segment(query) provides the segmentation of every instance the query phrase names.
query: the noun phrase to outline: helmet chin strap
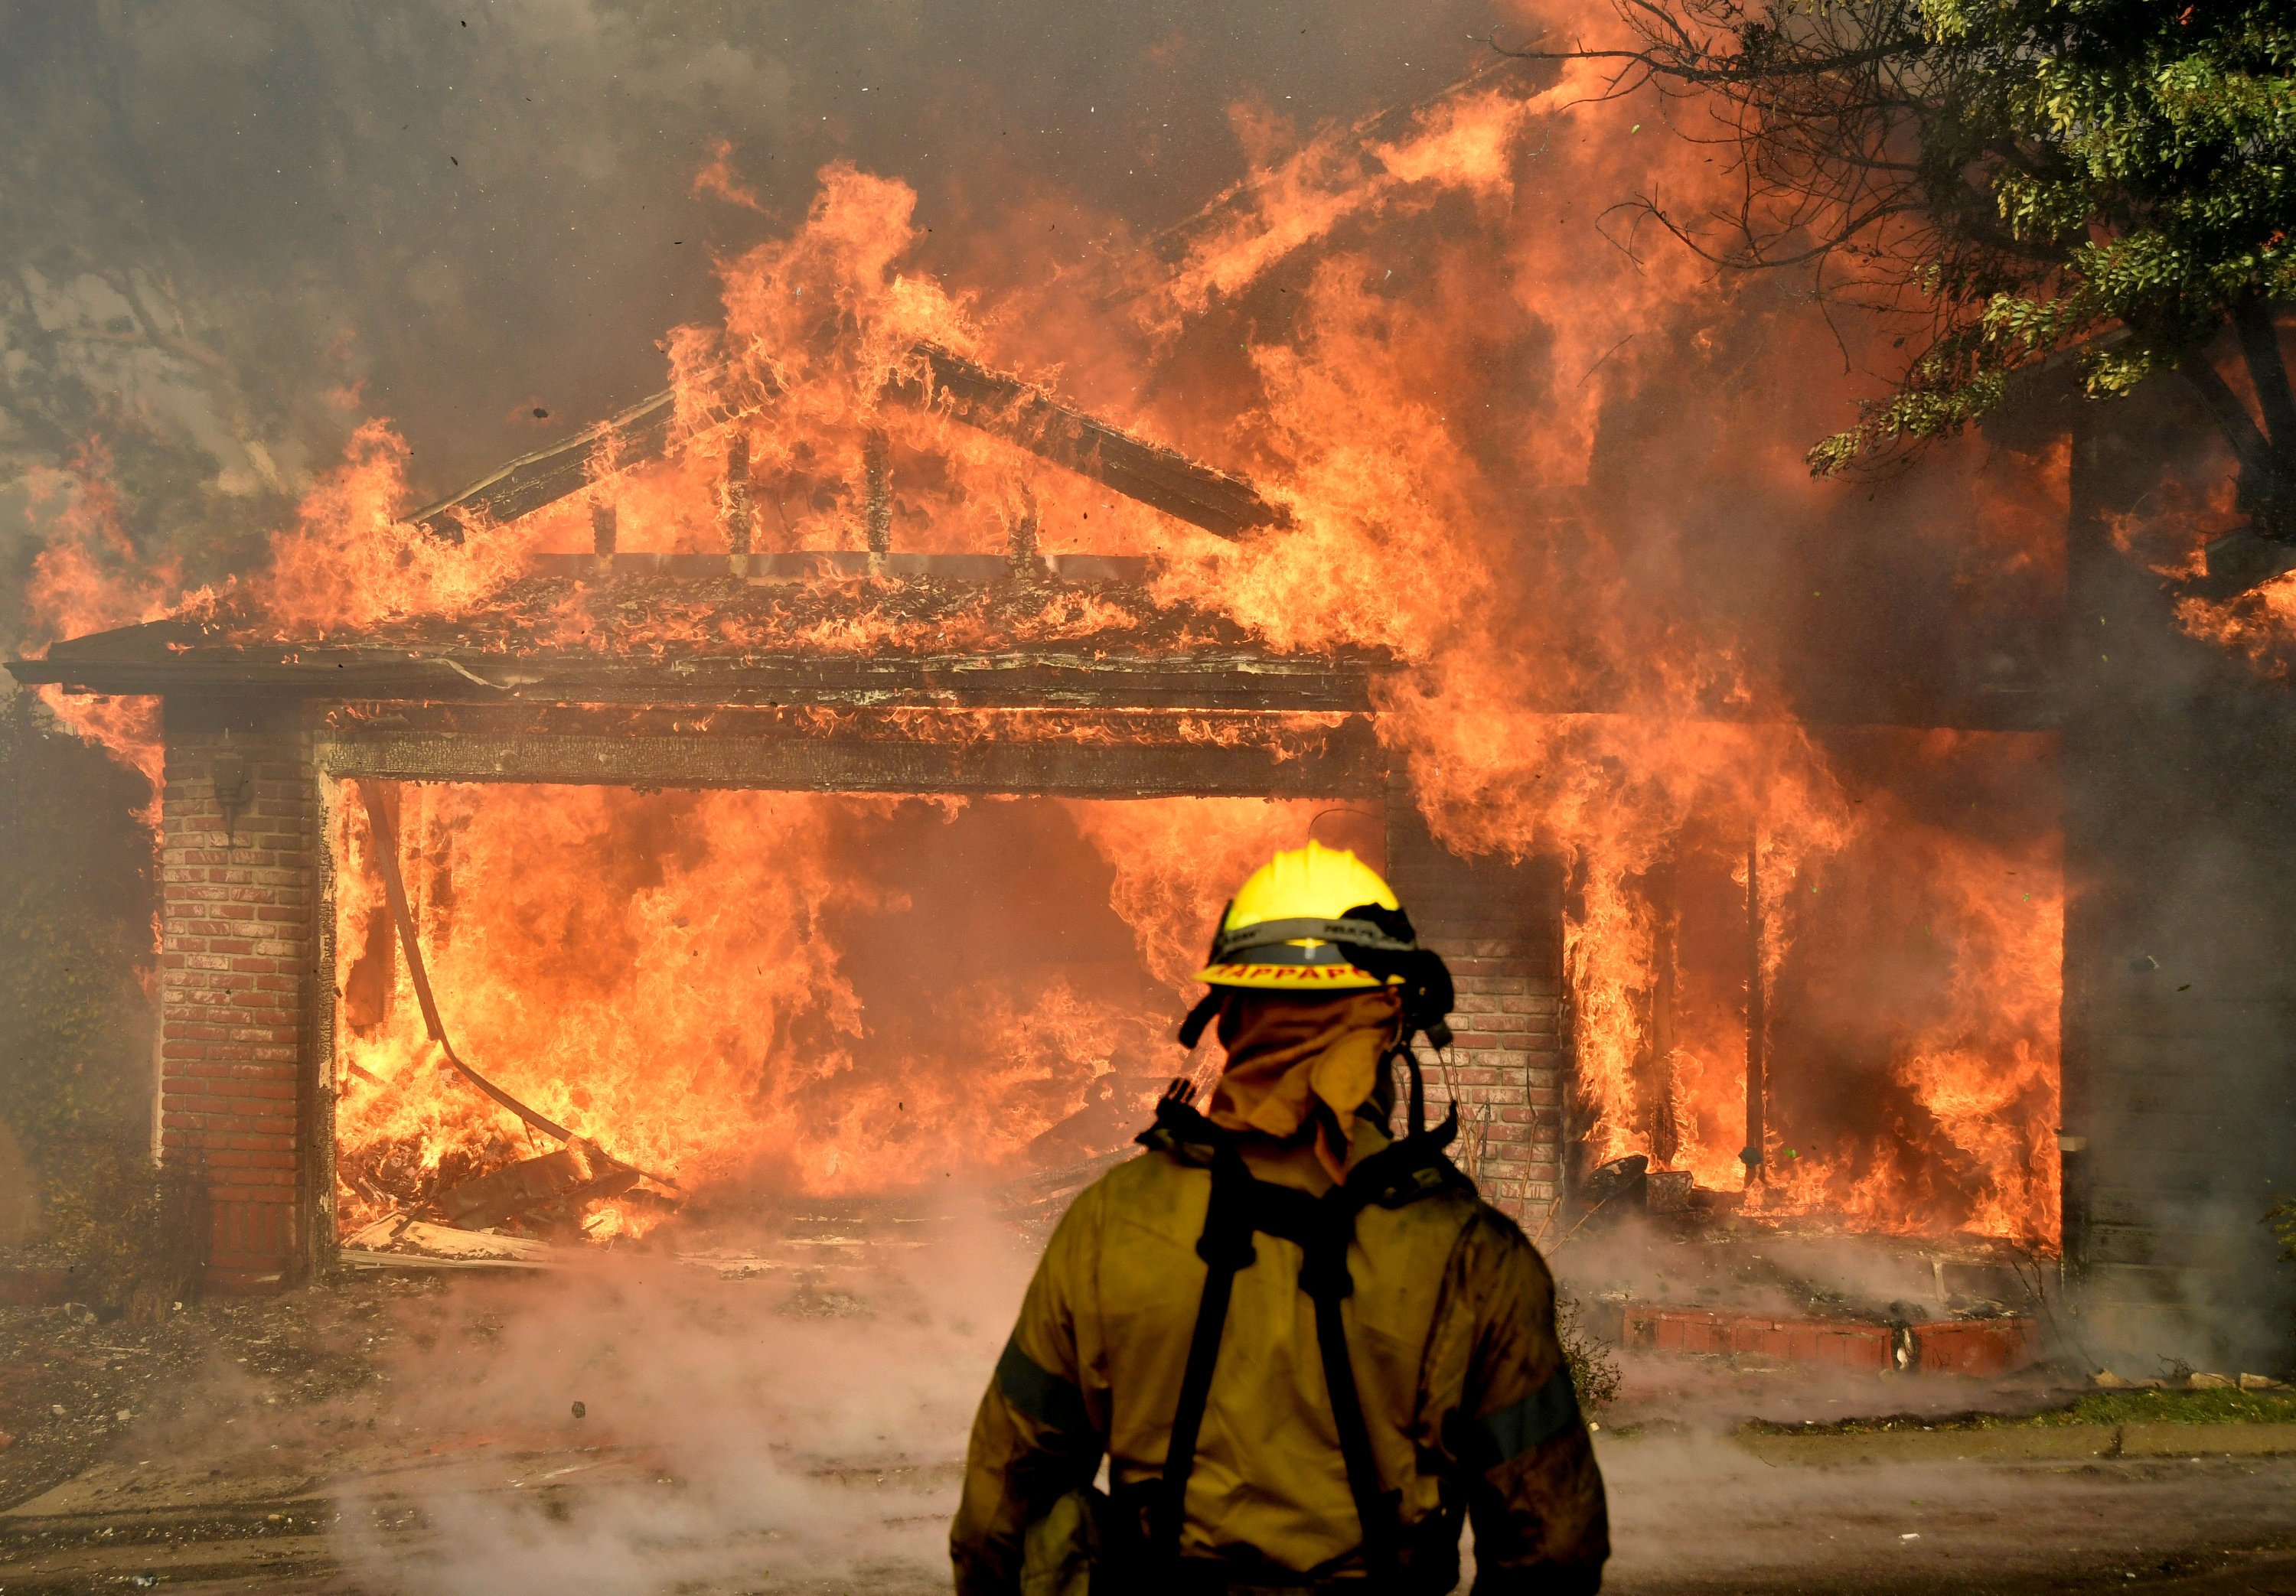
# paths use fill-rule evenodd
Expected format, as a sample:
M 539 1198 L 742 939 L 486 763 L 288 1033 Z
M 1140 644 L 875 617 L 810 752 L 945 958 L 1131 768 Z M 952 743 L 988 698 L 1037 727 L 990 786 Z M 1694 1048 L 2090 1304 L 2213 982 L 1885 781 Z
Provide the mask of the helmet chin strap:
M 1390 1060 L 1398 1056 L 1406 1066 L 1408 1079 L 1407 1116 L 1408 1134 L 1416 1136 L 1425 1132 L 1425 1093 L 1423 1071 L 1414 1052 L 1406 1042 L 1398 1041 L 1389 1056 Z
M 1384 1117 L 1394 1108 L 1393 1066 L 1401 1061 L 1406 1083 L 1405 1142 L 1421 1142 L 1439 1148 L 1448 1145 L 1456 1135 L 1459 1105 L 1456 1099 L 1448 1103 L 1442 1121 L 1431 1129 L 1427 1123 L 1425 1082 L 1421 1061 L 1407 1041 L 1398 1036 L 1380 1057 L 1380 1078 L 1383 1084 L 1382 1092 L 1374 1094 L 1374 1107 Z

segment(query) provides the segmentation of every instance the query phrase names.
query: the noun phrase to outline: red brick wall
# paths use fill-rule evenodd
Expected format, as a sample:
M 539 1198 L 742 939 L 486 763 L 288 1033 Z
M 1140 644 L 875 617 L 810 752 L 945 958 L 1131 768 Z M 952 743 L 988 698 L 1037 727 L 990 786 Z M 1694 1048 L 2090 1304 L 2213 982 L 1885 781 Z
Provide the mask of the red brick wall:
M 1488 1198 L 1537 1232 L 1561 1193 L 1559 1132 L 1563 1061 L 1557 1030 L 1557 975 L 1540 940 L 1492 922 L 1431 916 L 1422 932 L 1447 955 L 1459 992 L 1452 1022 L 1456 1042 L 1447 1065 L 1433 1071 L 1437 1087 L 1479 1109 L 1467 1134 L 1476 1177 Z
M 1624 1342 L 1627 1346 L 1669 1352 L 1716 1355 L 1758 1355 L 1785 1363 L 1833 1364 L 1877 1371 L 1898 1367 L 1898 1333 L 1891 1326 L 1848 1321 L 1779 1319 L 1750 1313 L 1669 1308 L 1630 1305 L 1624 1311 Z
M 161 1158 L 166 1164 L 193 1172 L 206 1190 L 208 1283 L 220 1289 L 264 1289 L 294 1275 L 303 1251 L 299 1212 L 307 993 L 314 956 L 316 819 L 307 739 L 299 734 L 216 730 L 191 724 L 171 705 L 162 806 L 161 903 Z M 245 772 L 246 799 L 226 825 L 215 788 L 218 757 L 238 759 Z
M 1561 1198 L 1565 1041 L 1561 1033 L 1562 875 L 1549 861 L 1513 866 L 1501 860 L 1466 860 L 1449 854 L 1431 837 L 1400 788 L 1388 800 L 1388 876 L 1423 940 L 1445 955 L 1459 994 L 1451 1021 L 1456 1039 L 1447 1064 L 1426 1058 L 1431 1118 L 1451 1097 L 1462 1102 L 1463 1127 L 1454 1154 L 1490 1201 L 1538 1236 Z

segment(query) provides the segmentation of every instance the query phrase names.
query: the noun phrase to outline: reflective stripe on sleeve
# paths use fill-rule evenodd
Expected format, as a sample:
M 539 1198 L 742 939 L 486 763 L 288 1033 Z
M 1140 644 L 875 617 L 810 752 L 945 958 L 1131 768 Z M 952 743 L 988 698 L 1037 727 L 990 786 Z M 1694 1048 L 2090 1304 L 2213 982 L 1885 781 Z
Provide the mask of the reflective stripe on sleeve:
M 1465 1427 L 1472 1439 L 1476 1462 L 1488 1471 L 1557 1436 L 1578 1420 L 1578 1410 L 1567 1364 L 1562 1363 L 1537 1392 L 1513 1404 L 1471 1421 Z
M 1043 1369 L 1021 1350 L 1016 1341 L 1008 1341 L 996 1371 L 996 1386 L 1006 1400 L 1023 1414 L 1057 1431 L 1073 1434 L 1088 1433 L 1092 1426 L 1078 1387 Z

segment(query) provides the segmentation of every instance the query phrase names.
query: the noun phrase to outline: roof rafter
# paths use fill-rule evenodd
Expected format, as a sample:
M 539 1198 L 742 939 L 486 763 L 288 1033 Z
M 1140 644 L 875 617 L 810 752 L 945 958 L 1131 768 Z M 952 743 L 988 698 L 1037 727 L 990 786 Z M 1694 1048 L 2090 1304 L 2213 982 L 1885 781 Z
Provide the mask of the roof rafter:
M 1209 466 L 1063 403 L 1038 383 L 987 366 L 935 344 L 920 343 L 913 348 L 914 367 L 927 375 L 896 378 L 883 391 L 887 399 L 939 412 L 1187 523 L 1232 540 L 1257 528 L 1289 526 L 1292 515 L 1247 479 Z M 412 512 L 408 520 L 458 542 L 470 520 L 513 520 L 587 487 L 599 475 L 660 457 L 684 440 L 675 438 L 676 390 L 665 389 L 558 444 L 516 459 L 454 495 Z

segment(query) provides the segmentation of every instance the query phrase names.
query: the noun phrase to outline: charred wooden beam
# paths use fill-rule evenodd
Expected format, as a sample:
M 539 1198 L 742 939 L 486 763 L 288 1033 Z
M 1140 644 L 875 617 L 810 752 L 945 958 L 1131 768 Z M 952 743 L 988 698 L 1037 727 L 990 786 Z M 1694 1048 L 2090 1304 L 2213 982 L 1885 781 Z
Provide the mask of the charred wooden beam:
M 189 646 L 195 626 L 156 622 L 62 643 L 44 659 L 9 662 L 19 681 L 98 693 L 271 700 L 779 705 L 1314 711 L 1362 712 L 1370 708 L 1370 661 L 1274 655 L 1242 648 L 1127 655 L 1062 648 L 978 654 L 777 654 L 681 658 L 671 667 L 646 655 L 556 653 L 510 656 L 472 649 Z
M 824 716 L 815 708 L 718 708 L 701 713 L 659 706 L 434 703 L 349 704 L 324 714 L 314 728 L 314 761 L 328 776 L 398 781 L 488 781 L 668 788 L 1136 797 L 1186 796 L 1368 796 L 1382 791 L 1386 760 L 1371 716 L 1122 712 L 1007 718 L 1000 713 L 938 716 L 899 708 Z
M 812 706 L 722 706 L 703 710 L 667 704 L 600 705 L 550 702 L 349 700 L 325 703 L 291 726 L 342 742 L 378 735 L 530 737 L 583 736 L 645 741 L 676 736 L 729 741 L 892 742 L 1056 741 L 1165 749 L 1193 747 L 1277 747 L 1295 751 L 1304 739 L 1362 738 L 1371 747 L 1377 740 L 1370 714 L 1304 716 L 1295 711 L 1167 712 L 1160 709 L 1046 711 L 1021 715 L 1006 710 L 922 711 L 906 706 L 827 712 Z M 208 717 L 184 723 L 205 728 L 224 724 Z
M 676 412 L 674 390 L 664 390 L 562 442 L 518 458 L 454 495 L 414 512 L 406 519 L 451 542 L 461 542 L 470 524 L 512 521 L 585 488 L 610 461 L 619 466 L 653 458 L 666 452 Z
M 1267 500 L 1250 480 L 1205 465 L 1168 447 L 1149 442 L 1057 400 L 1041 387 L 933 345 L 921 343 L 913 352 L 922 359 L 928 379 L 903 378 L 888 389 L 892 397 L 936 408 L 954 419 L 1015 444 L 1042 458 L 1103 483 L 1117 492 L 1218 536 L 1234 539 L 1254 528 L 1290 525 L 1289 510 Z
M 319 741 L 319 767 L 331 775 L 405 781 L 480 782 L 692 789 L 1098 798 L 1233 797 L 1362 798 L 1384 791 L 1385 759 L 1368 725 L 1340 728 L 1321 748 L 1228 747 L 1213 744 L 1137 745 L 1053 741 L 913 742 L 747 739 L 689 735 L 644 739 L 627 736 L 359 732 Z

